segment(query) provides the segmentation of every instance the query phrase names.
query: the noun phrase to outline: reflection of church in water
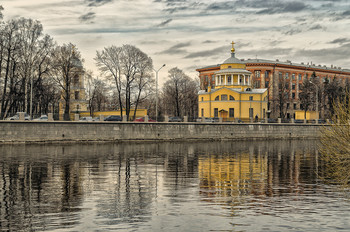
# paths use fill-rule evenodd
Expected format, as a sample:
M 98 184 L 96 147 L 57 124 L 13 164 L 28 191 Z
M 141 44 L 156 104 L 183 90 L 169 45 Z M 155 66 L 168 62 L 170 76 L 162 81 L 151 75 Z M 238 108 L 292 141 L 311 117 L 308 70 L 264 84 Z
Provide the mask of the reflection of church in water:
M 231 154 L 219 155 L 211 154 L 198 161 L 198 169 L 200 184 L 200 190 L 202 195 L 206 195 L 207 197 L 226 196 L 264 195 L 269 196 L 279 195 L 284 191 L 296 193 L 295 191 L 303 191 L 303 188 L 293 188 L 290 186 L 299 186 L 305 180 L 312 178 L 316 178 L 316 173 L 306 173 L 302 172 L 301 167 L 306 166 L 308 167 L 317 165 L 311 153 L 305 153 L 294 148 L 294 146 L 289 146 L 284 148 L 281 146 L 275 146 L 269 150 L 260 151 L 260 147 L 251 145 L 248 151 Z M 283 190 L 275 187 L 285 185 L 288 187 Z

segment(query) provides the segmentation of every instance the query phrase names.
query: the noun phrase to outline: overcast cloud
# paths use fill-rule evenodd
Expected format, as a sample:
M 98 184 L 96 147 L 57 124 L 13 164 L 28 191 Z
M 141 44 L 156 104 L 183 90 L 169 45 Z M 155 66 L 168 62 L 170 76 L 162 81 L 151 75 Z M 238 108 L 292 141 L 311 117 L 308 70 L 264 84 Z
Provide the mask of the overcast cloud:
M 159 72 L 160 82 L 164 82 L 167 75 L 167 71 L 173 67 L 177 67 L 183 70 L 193 78 L 197 78 L 196 68 L 217 64 L 227 59 L 230 55 L 231 41 L 236 41 L 236 57 L 243 59 L 252 58 L 290 60 L 294 62 L 312 62 L 318 64 L 330 66 L 331 64 L 345 68 L 350 68 L 350 60 L 349 56 L 350 48 L 350 8 L 348 0 L 306 0 L 302 1 L 294 0 L 219 0 L 215 1 L 209 0 L 58 0 L 2 0 L 4 20 L 20 17 L 25 17 L 39 20 L 43 25 L 45 32 L 51 35 L 59 44 L 73 42 L 81 52 L 85 60 L 86 68 L 92 70 L 98 75 L 93 59 L 97 51 L 111 45 L 120 46 L 124 44 L 131 44 L 136 46 L 153 58 L 155 69 L 165 63 L 166 67 Z

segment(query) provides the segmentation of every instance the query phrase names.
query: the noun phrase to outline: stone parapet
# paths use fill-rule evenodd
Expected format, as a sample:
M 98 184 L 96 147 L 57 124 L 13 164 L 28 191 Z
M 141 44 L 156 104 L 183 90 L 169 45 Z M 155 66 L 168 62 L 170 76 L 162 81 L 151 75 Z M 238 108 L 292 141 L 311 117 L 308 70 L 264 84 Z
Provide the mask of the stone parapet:
M 56 122 L 14 121 L 0 121 L 0 143 L 23 142 L 42 142 L 65 141 L 101 141 L 146 140 L 229 140 L 256 139 L 316 139 L 320 138 L 320 129 L 328 125 L 314 124 L 288 124 L 242 123 L 238 124 L 228 123 L 166 123 L 156 122 L 158 123 L 108 122 Z

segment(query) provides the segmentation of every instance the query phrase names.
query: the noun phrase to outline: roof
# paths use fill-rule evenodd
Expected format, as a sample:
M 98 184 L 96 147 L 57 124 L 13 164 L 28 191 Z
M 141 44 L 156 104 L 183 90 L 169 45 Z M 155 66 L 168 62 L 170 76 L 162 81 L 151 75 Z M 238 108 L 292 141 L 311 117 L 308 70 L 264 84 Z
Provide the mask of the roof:
M 339 67 L 334 66 L 328 67 L 324 65 L 322 65 L 324 66 L 307 63 L 308 64 L 302 63 L 294 63 L 290 61 L 282 61 L 276 60 L 256 59 L 249 59 L 245 60 L 243 59 L 239 61 L 243 64 L 245 64 L 248 66 L 256 64 L 272 64 L 292 66 L 296 67 L 301 68 L 318 69 L 327 71 L 346 72 L 350 72 L 350 69 L 343 69 Z M 213 65 L 200 68 L 196 70 L 202 69 L 213 68 L 219 68 L 221 64 L 216 64 L 218 65 Z M 231 58 L 227 59 L 228 60 Z
M 240 60 L 239 59 L 235 57 L 235 53 L 233 51 L 231 54 L 231 57 L 227 59 L 222 63 L 225 64 L 246 64 Z

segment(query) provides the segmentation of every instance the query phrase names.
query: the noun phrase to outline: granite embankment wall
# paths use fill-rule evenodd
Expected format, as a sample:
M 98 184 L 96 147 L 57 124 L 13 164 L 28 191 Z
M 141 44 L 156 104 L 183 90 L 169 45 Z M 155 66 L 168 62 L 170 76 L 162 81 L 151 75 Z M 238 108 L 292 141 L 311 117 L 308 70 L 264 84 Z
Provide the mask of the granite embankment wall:
M 90 141 L 115 141 L 144 140 L 227 140 L 234 139 L 238 140 L 247 139 L 316 139 L 320 137 L 320 129 L 325 125 L 305 124 L 267 124 L 259 123 L 245 124 L 223 123 L 144 123 L 122 122 L 47 122 L 22 121 L 0 121 L 0 143 L 33 142 Z

